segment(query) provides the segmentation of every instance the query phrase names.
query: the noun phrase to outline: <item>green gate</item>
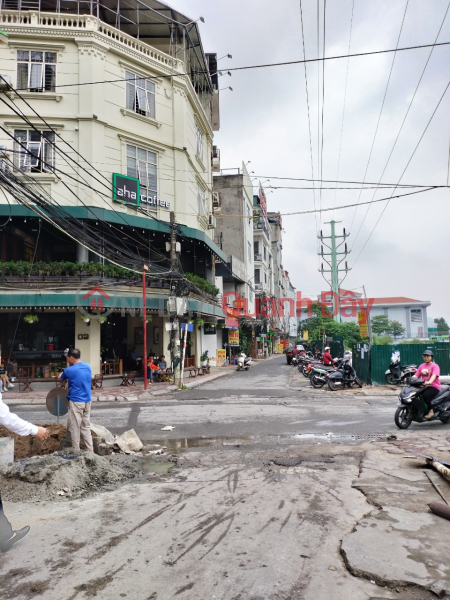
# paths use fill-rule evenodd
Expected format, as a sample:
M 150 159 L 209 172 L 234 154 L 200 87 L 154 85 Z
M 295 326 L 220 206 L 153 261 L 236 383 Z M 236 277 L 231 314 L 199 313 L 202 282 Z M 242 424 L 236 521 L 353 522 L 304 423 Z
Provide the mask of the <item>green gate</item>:
M 393 351 L 400 350 L 401 362 L 402 365 L 414 364 L 419 366 L 423 361 L 422 354 L 425 348 L 431 349 L 434 353 L 434 360 L 440 366 L 441 375 L 450 375 L 450 344 L 445 342 L 440 342 L 428 343 L 424 342 L 419 344 L 404 344 L 380 346 L 376 345 L 371 347 L 371 377 L 373 385 L 382 385 L 386 384 L 385 377 L 385 373 L 391 362 L 391 356 Z
M 352 365 L 362 383 L 368 384 L 372 384 L 371 375 L 371 349 L 369 345 L 362 343 L 358 343 L 352 345 Z

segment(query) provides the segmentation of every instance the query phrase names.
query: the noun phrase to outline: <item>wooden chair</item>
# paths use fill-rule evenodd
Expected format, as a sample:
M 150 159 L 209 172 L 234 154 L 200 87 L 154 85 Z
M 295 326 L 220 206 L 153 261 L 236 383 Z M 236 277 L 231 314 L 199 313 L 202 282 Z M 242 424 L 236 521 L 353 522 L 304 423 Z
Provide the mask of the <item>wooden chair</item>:
M 32 380 L 28 377 L 18 377 L 16 381 L 19 383 L 19 391 L 30 392 L 28 391 L 33 391 L 31 384 Z
M 97 388 L 98 389 L 102 389 L 103 385 L 103 375 L 101 374 L 95 374 L 93 378 L 92 377 L 91 388 L 92 390 Z
M 131 371 L 128 376 L 128 380 L 127 385 L 136 385 L 135 382 L 135 378 L 137 374 L 137 371 Z

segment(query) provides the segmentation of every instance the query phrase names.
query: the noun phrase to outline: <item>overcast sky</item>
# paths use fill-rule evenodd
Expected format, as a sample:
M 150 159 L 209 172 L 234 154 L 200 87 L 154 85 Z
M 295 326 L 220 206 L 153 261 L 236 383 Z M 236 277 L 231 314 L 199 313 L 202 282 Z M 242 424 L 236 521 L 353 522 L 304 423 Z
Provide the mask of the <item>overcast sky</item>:
M 429 316 L 450 318 L 450 277 L 446 261 L 450 248 L 449 190 L 439 189 L 408 197 L 372 204 L 367 212 L 368 205 L 307 215 L 284 216 L 283 263 L 297 289 L 310 296 L 328 288 L 318 271 L 317 229 L 329 236 L 329 225 L 323 224 L 335 218 L 338 232 L 344 227 L 350 232 L 348 266 L 352 267 L 342 287 L 355 290 L 364 284 L 369 297 L 402 296 L 431 301 Z M 233 72 L 232 77 L 221 76 L 221 87 L 231 85 L 234 91 L 221 92 L 221 128 L 214 139 L 221 150 L 221 168 L 238 167 L 242 161 L 252 161 L 247 167 L 263 180 L 272 177 L 311 178 L 311 159 L 304 68 L 303 64 Z M 337 180 L 340 144 L 339 180 L 363 181 L 394 55 L 383 55 L 325 62 L 322 179 Z M 172 5 L 194 19 L 203 16 L 206 24 L 199 24 L 205 51 L 234 56 L 218 63 L 223 68 L 303 59 L 300 0 L 170 0 Z M 449 0 L 375 0 L 327 0 L 326 9 L 325 57 L 348 53 L 352 9 L 351 53 L 395 48 L 405 14 L 399 47 L 434 43 L 449 5 Z M 403 177 L 401 176 L 450 78 L 450 45 L 434 49 L 383 177 L 382 182 L 433 185 L 447 185 L 450 135 L 450 89 L 443 99 Z M 379 182 L 431 50 L 427 48 L 397 53 L 365 181 Z M 317 128 L 322 119 L 322 63 L 307 65 L 314 175 L 320 177 L 320 153 L 322 134 Z M 366 190 L 361 193 L 357 190 L 316 190 L 316 207 L 322 209 L 387 197 L 410 190 Z M 286 213 L 315 209 L 312 190 L 277 190 L 268 196 L 269 209 Z M 302 0 L 306 58 L 317 58 L 317 0 Z M 450 10 L 437 41 L 450 41 Z M 320 0 L 319 51 L 322 57 L 323 39 L 323 0 Z M 303 186 L 309 183 L 273 179 L 265 185 Z M 343 115 L 347 62 L 348 76 L 345 110 Z M 384 208 L 379 224 L 373 229 Z M 358 258 L 372 231 L 372 236 Z

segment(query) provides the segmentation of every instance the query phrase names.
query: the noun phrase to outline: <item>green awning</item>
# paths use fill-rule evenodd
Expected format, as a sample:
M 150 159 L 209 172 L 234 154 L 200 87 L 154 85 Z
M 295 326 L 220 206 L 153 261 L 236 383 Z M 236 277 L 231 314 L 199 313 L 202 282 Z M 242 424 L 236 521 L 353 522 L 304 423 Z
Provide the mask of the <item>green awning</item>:
M 146 230 L 168 234 L 170 233 L 170 226 L 168 222 L 160 221 L 154 219 L 150 217 L 139 216 L 96 207 L 72 206 L 67 206 L 63 209 L 72 216 L 79 219 L 88 220 L 100 220 L 123 225 L 125 222 L 128 226 Z M 182 225 L 180 225 L 181 233 L 189 238 L 205 244 L 216 257 L 223 262 L 227 263 L 227 256 L 203 231 Z M 0 216 L 25 217 L 37 217 L 36 213 L 22 205 L 14 205 L 0 204 Z

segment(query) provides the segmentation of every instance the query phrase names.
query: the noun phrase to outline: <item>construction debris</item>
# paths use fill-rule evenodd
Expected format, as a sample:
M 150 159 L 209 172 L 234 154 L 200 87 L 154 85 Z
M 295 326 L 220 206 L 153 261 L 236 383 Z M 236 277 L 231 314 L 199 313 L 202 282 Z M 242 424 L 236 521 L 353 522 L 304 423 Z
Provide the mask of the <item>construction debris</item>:
M 161 431 L 171 431 L 176 428 L 174 427 L 176 426 L 166 426 L 162 428 L 161 427 Z
M 100 443 L 114 444 L 116 438 L 106 427 L 92 423 L 91 422 L 90 426 L 92 437 L 98 438 Z
M 448 520 L 450 520 L 450 506 L 448 506 L 439 502 L 433 502 L 428 504 L 429 507 L 431 511 L 435 514 Z
M 430 465 L 442 475 L 448 480 L 446 481 L 450 481 L 450 469 L 443 464 L 443 462 L 437 460 L 432 458 L 427 458 L 427 463 Z
M 439 487 L 432 479 L 430 475 L 427 471 L 423 471 L 429 480 L 431 484 L 436 491 L 448 506 L 449 504 L 449 503 L 446 498 L 443 494 L 439 488 Z
M 118 446 L 121 451 L 126 452 L 137 452 L 143 448 L 143 444 L 140 439 L 137 435 L 133 428 L 123 433 L 120 437 L 115 440 L 115 444 Z

